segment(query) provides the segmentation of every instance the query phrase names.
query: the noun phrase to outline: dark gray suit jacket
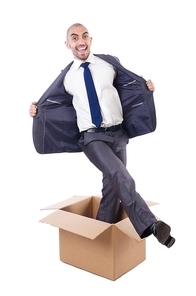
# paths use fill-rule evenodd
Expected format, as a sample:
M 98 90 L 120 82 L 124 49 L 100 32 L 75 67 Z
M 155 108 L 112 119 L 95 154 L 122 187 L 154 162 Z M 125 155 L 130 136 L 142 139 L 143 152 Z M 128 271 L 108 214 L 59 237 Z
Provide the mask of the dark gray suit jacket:
M 65 91 L 63 82 L 65 76 L 73 62 L 71 62 L 60 74 L 41 97 L 37 103 L 38 109 L 37 115 L 33 119 L 33 141 L 36 151 L 41 154 L 68 152 L 80 152 L 81 150 L 78 145 L 78 141 L 80 134 L 77 126 L 75 109 L 73 108 L 72 101 L 72 96 Z M 123 126 L 130 138 L 146 134 L 152 132 L 156 129 L 156 114 L 154 102 L 153 93 L 149 91 L 146 85 L 146 80 L 123 67 L 117 58 L 111 55 L 95 54 L 95 55 L 109 63 L 116 69 L 116 77 L 114 81 L 114 85 L 118 92 L 120 97 L 123 110 Z

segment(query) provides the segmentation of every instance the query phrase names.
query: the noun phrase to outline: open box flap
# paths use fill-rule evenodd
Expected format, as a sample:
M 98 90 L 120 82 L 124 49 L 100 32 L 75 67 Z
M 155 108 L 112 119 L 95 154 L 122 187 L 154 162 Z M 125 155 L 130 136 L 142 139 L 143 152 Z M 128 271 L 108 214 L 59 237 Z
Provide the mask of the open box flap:
M 118 229 L 119 229 L 127 235 L 132 238 L 139 242 L 142 240 L 136 231 L 129 218 L 125 218 L 127 219 L 122 220 L 119 222 L 115 224 Z M 145 201 L 149 207 L 155 205 L 156 205 L 159 203 L 150 201 L 145 200 Z M 156 218 L 158 219 L 157 216 Z
M 76 214 L 60 210 L 58 210 L 40 220 L 40 222 L 46 223 L 59 228 L 70 232 L 79 235 L 93 240 L 94 239 L 111 226 L 111 224 L 103 222 Z
M 137 241 L 140 242 L 142 240 L 136 231 L 129 219 L 130 218 L 127 218 L 115 224 L 115 226 L 131 238 L 132 238 Z
M 76 203 L 83 200 L 87 199 L 91 199 L 93 197 L 91 196 L 74 196 L 70 198 L 54 204 L 46 207 L 41 209 L 44 210 L 54 210 L 61 209 L 68 206 Z
M 70 198 L 54 204 L 46 207 L 42 208 L 42 210 L 54 210 L 61 209 L 68 206 L 72 204 L 74 204 L 80 201 L 93 198 L 93 196 L 74 196 Z M 146 204 L 147 202 L 148 206 L 152 206 L 158 204 L 158 203 L 150 201 L 146 201 Z M 96 198 L 100 198 L 101 200 L 101 196 L 95 196 Z
M 155 205 L 159 204 L 159 203 L 151 201 L 145 200 L 145 201 L 149 207 Z

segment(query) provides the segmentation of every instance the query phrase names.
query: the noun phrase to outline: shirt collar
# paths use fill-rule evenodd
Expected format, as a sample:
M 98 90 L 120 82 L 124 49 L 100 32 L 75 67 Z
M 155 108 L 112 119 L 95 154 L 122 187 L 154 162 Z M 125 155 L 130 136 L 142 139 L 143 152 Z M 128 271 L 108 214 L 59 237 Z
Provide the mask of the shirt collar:
M 75 69 L 79 69 L 81 64 L 85 61 L 82 61 L 74 58 L 74 62 L 73 67 L 74 65 Z M 91 53 L 90 53 L 86 61 L 84 62 L 88 62 L 94 64 L 95 64 L 95 56 Z

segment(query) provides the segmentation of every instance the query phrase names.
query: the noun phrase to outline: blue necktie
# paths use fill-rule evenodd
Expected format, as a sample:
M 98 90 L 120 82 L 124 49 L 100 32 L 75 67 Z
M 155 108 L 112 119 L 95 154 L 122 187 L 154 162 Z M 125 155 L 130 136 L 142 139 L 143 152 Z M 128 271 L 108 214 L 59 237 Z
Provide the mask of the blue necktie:
M 86 62 L 81 64 L 82 65 L 80 66 L 84 68 L 84 77 L 89 103 L 91 114 L 92 122 L 97 126 L 95 127 L 100 127 L 102 121 L 102 117 L 100 109 L 100 107 L 97 95 L 92 77 L 91 73 L 88 67 L 89 63 L 90 62 Z

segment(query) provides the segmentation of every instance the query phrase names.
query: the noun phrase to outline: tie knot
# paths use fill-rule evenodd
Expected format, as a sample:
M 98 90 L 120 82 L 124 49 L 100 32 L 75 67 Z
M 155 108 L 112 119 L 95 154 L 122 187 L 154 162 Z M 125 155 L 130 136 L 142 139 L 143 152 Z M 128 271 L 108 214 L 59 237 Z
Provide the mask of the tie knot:
M 87 66 L 91 63 L 87 62 L 85 62 L 80 65 L 80 66 L 84 68 L 89 67 Z

